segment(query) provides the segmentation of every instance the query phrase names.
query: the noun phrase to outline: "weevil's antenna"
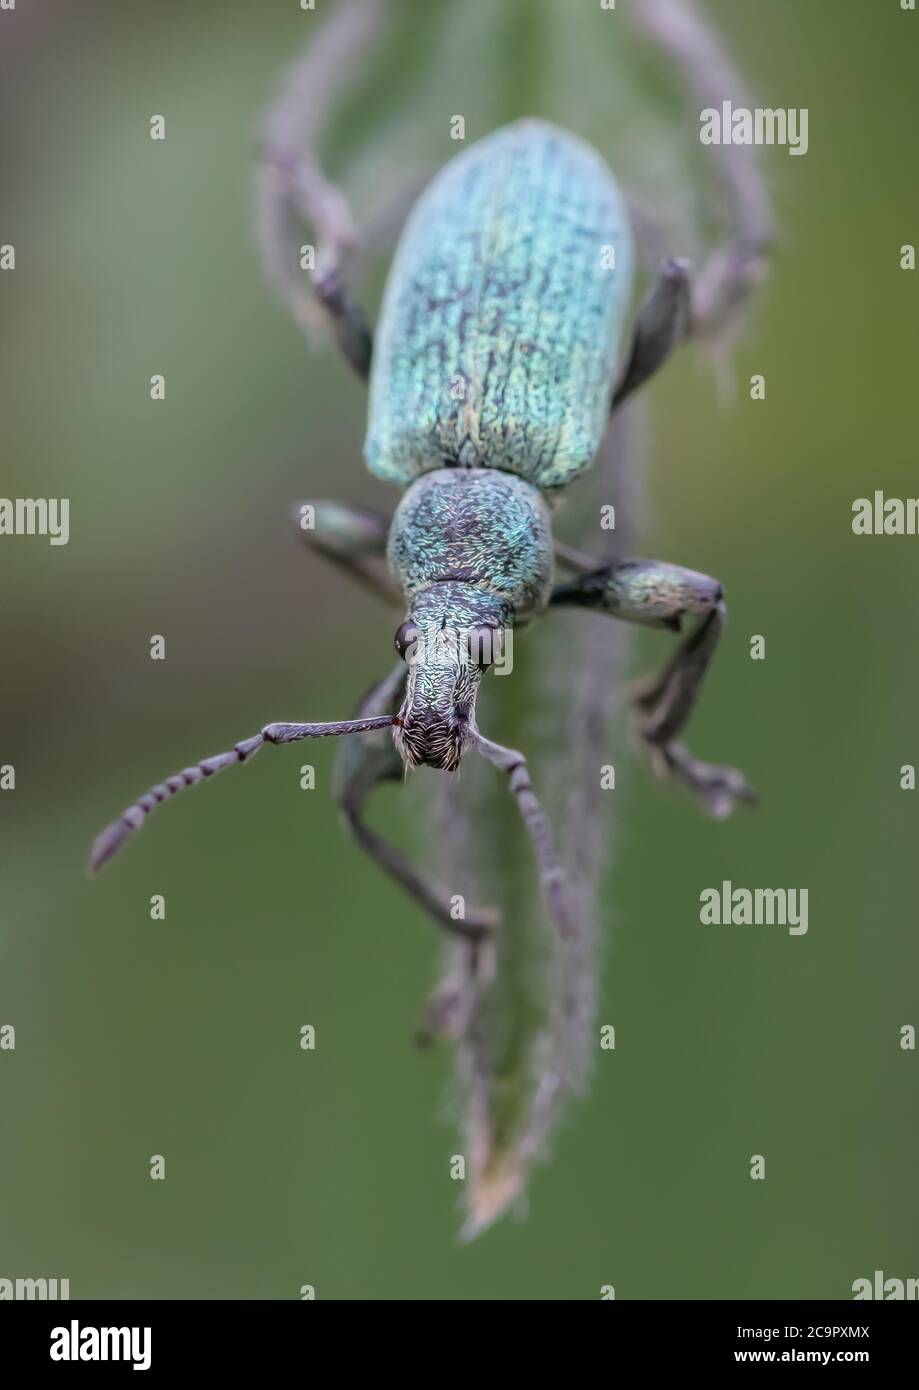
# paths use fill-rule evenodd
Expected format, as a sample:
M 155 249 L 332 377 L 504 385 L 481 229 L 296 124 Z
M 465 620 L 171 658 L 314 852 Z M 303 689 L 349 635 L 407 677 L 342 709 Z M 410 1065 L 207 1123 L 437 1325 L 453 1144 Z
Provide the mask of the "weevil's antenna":
M 474 748 L 490 762 L 508 775 L 510 790 L 516 799 L 520 813 L 531 840 L 547 905 L 561 937 L 570 940 L 577 932 L 577 922 L 566 873 L 556 845 L 550 821 L 533 787 L 524 754 L 488 740 L 470 722 L 464 740 L 466 746 Z
M 125 809 L 121 816 L 103 829 L 92 844 L 87 872 L 95 873 L 120 850 L 129 837 L 143 825 L 150 811 L 179 792 L 237 763 L 244 763 L 256 754 L 265 743 L 284 744 L 314 737 L 326 737 L 365 732 L 390 727 L 398 722 L 398 716 L 383 715 L 340 722 L 300 724 L 279 722 L 265 726 L 260 733 L 239 742 L 229 751 L 212 756 L 182 770 L 153 787 Z

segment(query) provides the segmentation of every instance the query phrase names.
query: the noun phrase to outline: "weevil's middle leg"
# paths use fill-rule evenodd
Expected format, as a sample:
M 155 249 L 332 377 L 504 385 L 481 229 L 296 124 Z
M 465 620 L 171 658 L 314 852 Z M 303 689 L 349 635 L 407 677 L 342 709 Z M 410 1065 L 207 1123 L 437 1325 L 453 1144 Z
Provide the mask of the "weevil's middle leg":
M 556 562 L 578 574 L 586 574 L 595 572 L 604 565 L 604 557 L 583 552 L 561 541 L 556 537 L 554 541 L 554 551 Z
M 316 553 L 334 564 L 379 597 L 404 608 L 404 597 L 396 584 L 382 571 L 372 563 L 384 557 L 391 519 L 369 508 L 359 508 L 328 501 L 304 501 L 293 504 L 291 512 L 300 540 Z
M 674 740 L 688 721 L 724 626 L 726 607 L 720 596 L 710 611 L 682 644 L 663 672 L 639 685 L 632 696 L 640 732 L 651 753 L 652 763 L 659 775 L 673 777 L 690 788 L 713 817 L 722 818 L 730 814 L 738 802 L 753 803 L 757 796 L 738 770 L 728 766 L 712 765 L 695 758 L 684 745 Z
M 341 748 L 335 764 L 335 796 L 350 831 L 361 848 L 447 931 L 477 946 L 494 930 L 500 919 L 495 909 L 467 907 L 463 920 L 453 916 L 451 893 L 443 886 L 430 880 L 415 868 L 404 854 L 367 825 L 364 815 L 365 804 L 371 792 L 385 782 L 403 780 L 403 765 L 388 732 L 383 739 L 357 737 Z M 391 674 L 364 697 L 357 709 L 387 712 L 396 710 L 401 700 L 408 668 L 401 661 Z
M 606 566 L 554 590 L 552 604 L 589 607 L 629 621 L 679 631 L 685 615 L 699 615 L 700 620 L 660 674 L 639 684 L 632 697 L 640 733 L 659 775 L 670 776 L 690 787 L 710 815 L 720 818 L 730 814 L 736 802 L 754 802 L 756 794 L 736 769 L 703 763 L 675 740 L 690 718 L 724 626 L 726 611 L 721 584 L 708 576 L 663 562 L 627 561 Z

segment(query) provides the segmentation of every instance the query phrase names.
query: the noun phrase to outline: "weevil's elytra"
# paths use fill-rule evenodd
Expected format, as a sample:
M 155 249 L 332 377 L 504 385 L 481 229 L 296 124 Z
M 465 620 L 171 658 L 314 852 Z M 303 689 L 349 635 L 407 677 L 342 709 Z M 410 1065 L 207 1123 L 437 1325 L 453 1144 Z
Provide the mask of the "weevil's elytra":
M 603 159 L 582 141 L 540 120 L 523 120 L 480 141 L 451 161 L 420 199 L 404 231 L 387 283 L 374 350 L 365 456 L 371 471 L 400 486 L 437 467 L 494 468 L 517 474 L 538 488 L 562 487 L 593 461 L 606 423 L 617 352 L 633 278 L 632 240 L 623 198 Z

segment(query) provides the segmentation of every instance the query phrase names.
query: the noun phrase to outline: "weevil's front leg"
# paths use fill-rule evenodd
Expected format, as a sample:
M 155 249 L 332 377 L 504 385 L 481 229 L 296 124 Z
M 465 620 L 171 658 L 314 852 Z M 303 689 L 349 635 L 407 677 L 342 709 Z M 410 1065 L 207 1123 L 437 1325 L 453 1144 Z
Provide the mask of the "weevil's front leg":
M 470 727 L 467 738 L 469 746 L 475 748 L 490 762 L 508 775 L 510 790 L 516 799 L 521 816 L 533 846 L 543 892 L 549 911 L 562 938 L 569 939 L 577 934 L 577 921 L 562 860 L 557 849 L 551 825 L 532 785 L 526 760 L 522 753 L 495 743 L 482 736 L 476 728 Z
M 736 802 L 752 802 L 756 795 L 734 768 L 710 765 L 693 757 L 676 739 L 691 715 L 724 625 L 726 613 L 721 583 L 705 575 L 663 562 L 624 561 L 581 576 L 553 592 L 552 604 L 586 606 L 632 622 L 679 631 L 684 615 L 700 615 L 700 621 L 659 676 L 641 683 L 632 697 L 640 731 L 658 775 L 669 775 L 689 786 L 709 813 L 719 818 L 730 814 Z
M 298 536 L 312 550 L 337 566 L 380 598 L 404 607 L 404 599 L 400 590 L 383 571 L 374 567 L 372 562 L 384 558 L 391 519 L 371 509 L 358 508 L 328 501 L 304 501 L 293 504 L 291 514 L 296 524 Z
M 364 818 L 365 803 L 373 790 L 382 783 L 403 781 L 403 764 L 387 732 L 380 738 L 362 736 L 342 746 L 335 764 L 334 793 L 348 827 L 360 847 L 447 931 L 477 945 L 498 925 L 498 913 L 490 908 L 467 908 L 465 918 L 457 920 L 452 913 L 451 894 L 442 886 L 428 879 L 414 867 L 403 853 L 368 826 Z M 401 661 L 391 674 L 363 698 L 356 712 L 356 717 L 365 718 L 373 711 L 396 711 L 400 703 L 407 673 L 406 665 Z
M 629 357 L 612 397 L 611 410 L 615 409 L 662 366 L 688 333 L 691 301 L 688 261 L 669 257 L 660 264 L 654 286 L 636 318 Z

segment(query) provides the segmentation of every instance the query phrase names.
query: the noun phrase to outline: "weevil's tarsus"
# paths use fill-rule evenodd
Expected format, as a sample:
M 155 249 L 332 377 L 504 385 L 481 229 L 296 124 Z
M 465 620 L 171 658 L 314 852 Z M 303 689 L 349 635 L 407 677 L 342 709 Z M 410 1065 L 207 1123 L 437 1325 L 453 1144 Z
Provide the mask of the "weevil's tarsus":
M 630 395 L 662 367 L 674 350 L 686 337 L 690 319 L 690 283 L 688 261 L 670 257 L 660 265 L 653 288 L 636 318 L 629 357 L 612 397 L 611 407 L 614 411 Z
M 364 815 L 365 802 L 375 788 L 387 782 L 399 781 L 403 774 L 403 764 L 390 736 L 368 733 L 343 745 L 336 759 L 333 790 L 345 823 L 359 846 L 427 912 L 437 924 L 451 934 L 476 946 L 499 925 L 499 914 L 493 909 L 467 905 L 465 916 L 458 920 L 453 913 L 453 894 L 415 868 L 405 854 L 367 825 Z M 375 711 L 398 708 L 408 673 L 402 663 L 364 697 L 356 711 L 356 716 L 367 718 Z
M 697 798 L 706 812 L 715 819 L 724 819 L 732 813 L 737 803 L 756 804 L 758 796 L 739 770 L 728 766 L 708 764 L 694 757 L 684 745 L 671 741 L 660 746 L 648 741 L 652 764 L 658 776 L 674 780 L 686 786 Z
M 265 743 L 283 744 L 314 737 L 327 737 L 362 733 L 373 729 L 390 728 L 395 722 L 392 715 L 338 722 L 322 723 L 273 723 L 264 727 L 260 733 L 237 743 L 231 750 L 212 756 L 186 768 L 153 787 L 125 809 L 121 816 L 102 830 L 92 845 L 88 867 L 90 874 L 98 871 L 144 823 L 150 812 L 158 805 L 184 790 L 227 768 L 247 761 L 257 753 Z

